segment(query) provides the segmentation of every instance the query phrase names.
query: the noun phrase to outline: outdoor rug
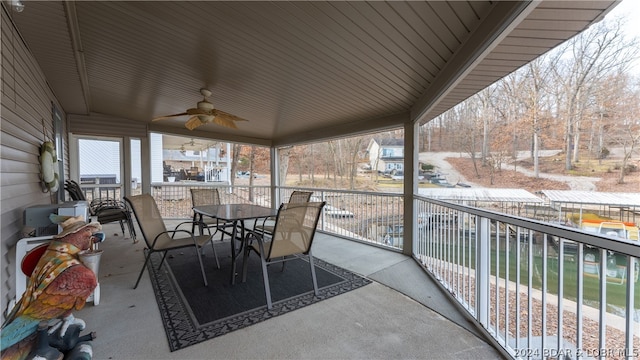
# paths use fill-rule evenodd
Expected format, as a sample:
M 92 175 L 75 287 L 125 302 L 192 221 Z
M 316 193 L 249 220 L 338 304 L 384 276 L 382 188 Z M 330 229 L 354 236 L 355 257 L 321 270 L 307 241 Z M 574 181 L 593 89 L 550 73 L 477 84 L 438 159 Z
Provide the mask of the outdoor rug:
M 236 270 L 236 285 L 230 285 L 231 267 L 230 246 L 228 242 L 216 242 L 216 250 L 220 263 L 220 269 L 216 268 L 213 252 L 210 245 L 206 245 L 203 260 L 209 286 L 204 286 L 200 269 L 194 249 L 175 250 L 169 253 L 162 267 L 158 270 L 161 254 L 153 254 L 148 266 L 149 272 L 171 351 L 175 351 L 269 319 L 347 292 L 370 283 L 371 281 L 342 268 L 330 264 L 314 257 L 314 261 L 319 289 L 319 296 L 314 296 L 309 265 L 307 260 L 303 258 L 288 261 L 283 272 L 281 263 L 268 266 L 273 306 L 271 310 L 267 309 L 259 257 L 253 252 L 250 257 L 246 283 L 241 283 L 242 257 L 238 259 Z

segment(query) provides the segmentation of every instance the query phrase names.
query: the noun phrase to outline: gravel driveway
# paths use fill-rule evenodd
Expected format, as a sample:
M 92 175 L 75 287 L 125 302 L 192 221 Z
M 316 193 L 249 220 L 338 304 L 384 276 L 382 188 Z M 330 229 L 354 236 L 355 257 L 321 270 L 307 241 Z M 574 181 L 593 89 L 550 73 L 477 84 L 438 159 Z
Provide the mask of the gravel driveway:
M 475 187 L 483 187 L 468 181 L 444 159 L 451 157 L 469 158 L 469 154 L 457 152 L 424 152 L 419 154 L 419 161 L 427 163 L 436 167 L 436 171 L 442 174 L 446 178 L 449 183 L 455 184 L 459 182 L 465 183 Z M 601 178 L 578 176 L 567 176 L 554 174 L 540 173 L 539 177 L 561 182 L 567 183 L 571 190 L 591 191 L 595 191 L 596 187 L 595 183 Z M 561 150 L 543 150 L 539 152 L 541 157 L 556 156 Z M 517 167 L 517 171 L 533 178 L 535 172 L 521 167 Z M 522 151 L 518 153 L 518 159 L 527 159 L 531 154 L 527 151 Z M 507 163 L 502 165 L 504 169 L 511 169 L 511 165 Z

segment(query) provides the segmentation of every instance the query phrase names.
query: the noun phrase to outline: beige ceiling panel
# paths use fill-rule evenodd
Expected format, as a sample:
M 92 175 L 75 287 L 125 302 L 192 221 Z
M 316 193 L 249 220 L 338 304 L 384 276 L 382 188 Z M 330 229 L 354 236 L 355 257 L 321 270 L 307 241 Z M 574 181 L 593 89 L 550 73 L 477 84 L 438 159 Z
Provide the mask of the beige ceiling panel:
M 45 74 L 66 113 L 85 116 L 96 113 L 147 124 L 149 129 L 267 145 L 300 142 L 399 126 L 419 117 L 429 120 L 575 34 L 600 17 L 614 5 L 614 1 L 555 1 L 551 2 L 469 1 L 434 2 L 426 1 L 309 1 L 287 2 L 201 1 L 118 1 L 38 2 L 26 2 L 25 12 L 10 14 Z M 150 122 L 154 117 L 184 112 L 202 100 L 199 88 L 211 89 L 210 102 L 218 109 L 250 120 L 239 124 L 237 130 L 207 124 L 192 132 L 182 127 L 187 117 Z

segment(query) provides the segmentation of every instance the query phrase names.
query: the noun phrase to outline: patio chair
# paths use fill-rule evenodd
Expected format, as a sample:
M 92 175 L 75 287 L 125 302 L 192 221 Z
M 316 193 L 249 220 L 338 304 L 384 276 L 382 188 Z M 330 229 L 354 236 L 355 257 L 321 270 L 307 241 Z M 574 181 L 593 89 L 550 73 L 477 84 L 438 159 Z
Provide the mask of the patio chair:
M 124 237 L 125 233 L 124 225 L 126 222 L 129 232 L 129 234 L 135 244 L 137 242 L 135 228 L 134 228 L 130 210 L 124 202 L 113 199 L 93 199 L 89 205 L 89 209 L 91 216 L 96 216 L 97 220 L 100 224 L 105 224 L 113 222 L 119 222 Z M 65 180 L 65 189 L 73 201 L 86 201 L 86 198 L 78 183 L 73 180 Z
M 178 229 L 181 225 L 193 223 L 189 221 L 178 224 L 174 230 L 167 230 L 164 222 L 161 216 L 154 198 L 148 194 L 143 194 L 124 198 L 132 209 L 141 231 L 147 247 L 145 250 L 145 261 L 135 284 L 134 289 L 136 289 L 149 260 L 152 254 L 156 252 L 163 252 L 162 260 L 158 267 L 160 269 L 169 251 L 183 248 L 194 247 L 201 269 L 205 286 L 209 286 L 208 285 L 203 265 L 202 256 L 199 250 L 208 242 L 210 242 L 214 251 L 214 255 L 217 263 L 217 257 L 213 244 L 211 235 L 194 235 L 193 231 Z M 174 237 L 179 234 L 184 235 L 181 237 Z
M 272 308 L 272 302 L 267 265 L 282 262 L 282 272 L 286 261 L 293 260 L 303 256 L 308 257 L 315 296 L 319 295 L 311 248 L 317 225 L 322 210 L 326 202 L 307 202 L 305 203 L 283 203 L 280 207 L 277 215 L 273 233 L 269 234 L 249 230 L 246 236 L 243 262 L 242 281 L 246 282 L 249 255 L 252 250 L 260 256 L 262 268 L 263 279 L 268 310 Z
M 256 224 L 254 227 L 254 231 L 272 235 L 275 224 L 275 217 L 270 217 L 263 220 L 262 224 Z M 313 192 L 307 191 L 300 191 L 296 190 L 291 193 L 288 203 L 304 203 L 309 202 Z
M 210 188 L 208 189 L 191 189 L 192 206 L 217 205 L 221 204 L 219 192 L 218 188 Z M 227 234 L 231 237 L 231 232 L 227 229 L 232 227 L 233 223 L 223 222 L 215 218 L 203 218 L 202 225 L 211 235 L 211 228 L 215 229 L 213 234 L 214 238 L 219 231 L 221 234 L 220 241 L 224 241 L 224 235 Z M 194 226 L 191 231 L 195 231 L 195 225 L 198 219 L 198 214 L 194 213 L 193 218 Z

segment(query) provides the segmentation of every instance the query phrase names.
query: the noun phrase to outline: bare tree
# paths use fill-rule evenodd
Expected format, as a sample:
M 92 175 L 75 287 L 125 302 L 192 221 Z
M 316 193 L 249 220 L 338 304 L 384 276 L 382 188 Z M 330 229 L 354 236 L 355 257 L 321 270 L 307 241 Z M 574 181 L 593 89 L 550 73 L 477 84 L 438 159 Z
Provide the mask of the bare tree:
M 356 136 L 348 139 L 343 139 L 346 148 L 346 152 L 349 156 L 349 160 L 347 164 L 348 169 L 349 187 L 351 190 L 355 189 L 355 180 L 357 175 L 357 171 L 359 162 L 359 156 L 362 145 L 364 141 L 364 137 L 360 136 Z
M 481 133 L 481 119 L 478 118 L 475 104 L 469 101 L 465 101 L 445 113 L 441 117 L 454 126 L 457 130 L 453 136 L 455 145 L 463 152 L 470 155 L 476 176 L 480 178 L 477 162 L 477 143 Z
M 483 166 L 487 165 L 487 159 L 490 155 L 490 135 L 493 123 L 495 120 L 495 114 L 494 97 L 496 90 L 496 86 L 489 86 L 474 96 L 477 100 L 478 106 L 477 108 L 478 114 L 482 122 L 482 136 L 481 157 Z
M 526 67 L 524 87 L 525 91 L 523 95 L 525 101 L 523 101 L 528 119 L 528 124 L 531 132 L 532 142 L 532 155 L 534 166 L 534 174 L 537 179 L 539 176 L 539 157 L 541 134 L 543 128 L 542 119 L 544 113 L 550 113 L 550 109 L 544 109 L 549 102 L 545 100 L 545 85 L 549 80 L 549 73 L 548 68 L 555 66 L 556 63 L 546 64 L 546 58 L 542 57 L 529 63 Z
M 623 184 L 626 173 L 631 167 L 629 165 L 632 155 L 640 153 L 640 105 L 638 101 L 640 98 L 640 84 L 631 84 L 627 81 L 621 82 L 626 86 L 621 86 L 621 90 L 616 97 L 616 101 L 609 106 L 616 106 L 609 116 L 609 119 L 617 120 L 613 126 L 606 127 L 612 145 L 619 147 L 623 153 L 623 157 L 618 178 L 618 184 Z M 624 80 L 628 79 L 625 76 Z
M 568 41 L 567 45 L 560 48 L 555 54 L 559 66 L 554 67 L 557 82 L 561 85 L 566 101 L 564 108 L 565 128 L 565 169 L 569 171 L 572 167 L 572 161 L 579 162 L 580 136 L 581 123 L 584 118 L 588 104 L 588 100 L 594 89 L 593 85 L 616 69 L 627 67 L 638 52 L 636 41 L 626 39 L 622 31 L 622 19 L 615 19 L 611 21 L 603 21 L 594 25 L 588 30 Z

